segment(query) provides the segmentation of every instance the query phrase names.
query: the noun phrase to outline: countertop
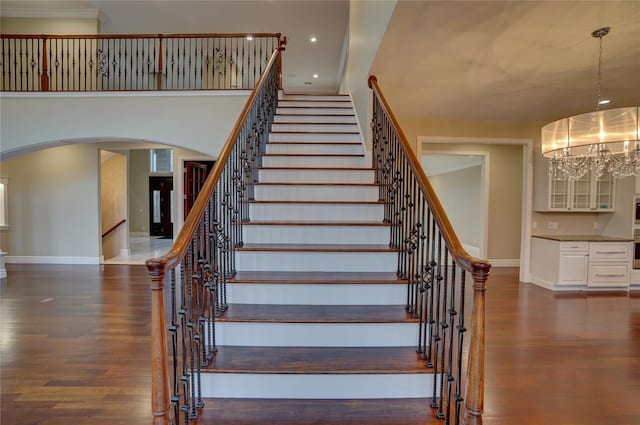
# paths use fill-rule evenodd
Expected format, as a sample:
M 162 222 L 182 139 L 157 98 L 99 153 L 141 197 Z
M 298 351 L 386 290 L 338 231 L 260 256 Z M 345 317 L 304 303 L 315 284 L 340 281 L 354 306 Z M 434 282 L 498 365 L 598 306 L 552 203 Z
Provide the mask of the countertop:
M 609 236 L 603 235 L 591 235 L 585 234 L 583 235 L 531 235 L 534 237 L 551 240 L 563 242 L 572 242 L 576 241 L 593 242 L 630 242 L 634 239 L 629 238 Z

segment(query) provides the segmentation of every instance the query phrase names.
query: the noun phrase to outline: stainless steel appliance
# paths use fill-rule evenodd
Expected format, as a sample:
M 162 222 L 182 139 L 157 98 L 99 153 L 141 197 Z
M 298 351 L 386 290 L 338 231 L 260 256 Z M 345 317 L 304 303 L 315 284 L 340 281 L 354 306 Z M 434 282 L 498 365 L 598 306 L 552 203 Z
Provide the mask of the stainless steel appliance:
M 633 268 L 636 269 L 640 269 L 640 229 L 635 229 L 634 232 L 634 238 L 633 253 L 634 251 Z

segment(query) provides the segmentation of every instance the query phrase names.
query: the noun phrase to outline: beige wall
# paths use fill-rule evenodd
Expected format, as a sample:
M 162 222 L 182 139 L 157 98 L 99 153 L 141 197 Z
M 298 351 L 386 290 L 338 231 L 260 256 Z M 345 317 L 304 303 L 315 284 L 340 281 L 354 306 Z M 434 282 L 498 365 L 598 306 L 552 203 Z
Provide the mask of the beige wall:
M 367 1 L 351 0 L 349 4 L 349 44 L 344 76 L 340 86 L 341 93 L 350 92 L 353 98 L 356 114 L 365 137 L 369 127 L 370 95 L 367 81 L 371 66 L 396 4 L 396 0 L 374 1 Z
M 122 220 L 127 218 L 127 156 L 122 154 L 101 150 L 100 187 L 101 209 L 101 234 L 103 234 Z M 121 249 L 126 249 L 128 236 L 127 224 L 126 222 L 106 236 L 102 238 L 102 254 L 105 259 L 111 258 L 118 255 Z
M 99 25 L 97 19 L 61 18 L 16 18 L 2 17 L 0 20 L 0 29 L 3 34 L 61 34 L 67 35 L 76 34 L 98 34 Z
M 522 204 L 522 179 L 523 147 L 519 145 L 452 144 L 443 143 L 423 143 L 421 152 L 456 153 L 473 153 L 485 155 L 485 161 L 488 161 L 487 171 L 489 178 L 488 202 L 487 259 L 511 260 L 520 258 L 520 244 Z
M 131 150 L 130 153 L 128 191 L 129 189 L 129 231 L 135 233 L 149 233 L 149 188 L 148 180 L 150 163 L 149 162 L 149 150 Z
M 87 262 L 96 262 L 100 253 L 99 168 L 99 156 L 96 148 L 89 145 L 72 145 L 43 150 L 2 162 L 0 174 L 10 178 L 9 205 L 10 227 L 2 241 L 2 250 L 7 251 L 9 256 L 47 256 L 80 258 Z
M 463 244 L 480 247 L 482 221 L 481 223 L 481 166 L 476 166 L 431 176 L 429 180 L 444 208 L 460 240 Z

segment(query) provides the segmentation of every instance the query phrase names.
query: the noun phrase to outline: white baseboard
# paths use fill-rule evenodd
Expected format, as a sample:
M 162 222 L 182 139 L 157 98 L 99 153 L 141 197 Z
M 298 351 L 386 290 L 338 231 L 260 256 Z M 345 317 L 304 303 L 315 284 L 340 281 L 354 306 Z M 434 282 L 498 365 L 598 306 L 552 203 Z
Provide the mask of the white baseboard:
M 19 264 L 100 264 L 103 262 L 101 257 L 73 257 L 51 256 L 6 256 L 6 263 Z
M 492 267 L 519 267 L 520 265 L 520 259 L 491 259 L 487 260 L 492 264 Z
M 129 232 L 129 236 L 132 237 L 150 237 L 150 232 Z

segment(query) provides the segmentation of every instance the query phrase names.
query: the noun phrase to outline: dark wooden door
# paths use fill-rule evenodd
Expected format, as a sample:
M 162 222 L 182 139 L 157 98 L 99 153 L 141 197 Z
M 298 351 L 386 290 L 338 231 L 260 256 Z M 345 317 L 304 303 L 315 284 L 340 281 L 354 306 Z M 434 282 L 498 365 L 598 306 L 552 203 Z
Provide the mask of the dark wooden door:
M 215 163 L 215 161 L 185 161 L 184 166 L 184 218 L 186 219 L 203 185 L 205 180 Z
M 156 236 L 173 237 L 173 216 L 172 212 L 173 184 L 173 177 L 169 177 L 149 176 L 150 226 L 150 236 Z

